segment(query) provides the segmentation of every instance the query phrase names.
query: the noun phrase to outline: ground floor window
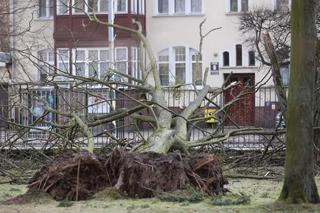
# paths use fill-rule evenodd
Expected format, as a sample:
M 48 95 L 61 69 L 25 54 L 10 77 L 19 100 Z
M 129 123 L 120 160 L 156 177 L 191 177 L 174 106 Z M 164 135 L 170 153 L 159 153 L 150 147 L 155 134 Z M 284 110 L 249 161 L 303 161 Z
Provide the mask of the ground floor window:
M 162 86 L 167 86 L 171 84 L 191 84 L 195 83 L 197 85 L 202 85 L 202 59 L 197 50 L 183 46 L 178 46 L 176 47 L 171 47 L 163 50 L 158 53 L 158 57 L 157 59 L 160 79 Z

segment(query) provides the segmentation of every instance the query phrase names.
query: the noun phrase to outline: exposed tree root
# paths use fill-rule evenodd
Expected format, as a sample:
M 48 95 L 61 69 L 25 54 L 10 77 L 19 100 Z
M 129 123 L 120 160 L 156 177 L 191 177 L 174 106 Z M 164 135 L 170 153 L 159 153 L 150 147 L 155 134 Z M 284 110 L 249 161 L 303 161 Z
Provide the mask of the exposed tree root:
M 126 152 L 121 149 L 115 149 L 111 154 L 104 156 L 97 157 L 86 152 L 78 153 L 69 152 L 57 157 L 54 161 L 37 172 L 30 182 L 29 187 L 29 193 L 33 191 L 38 191 L 47 193 L 57 200 L 85 200 L 93 197 L 95 193 L 107 187 L 112 186 L 131 197 L 138 198 L 145 198 L 152 197 L 164 192 L 170 192 L 192 186 L 200 189 L 204 192 L 210 195 L 219 194 L 225 191 L 224 186 L 228 182 L 222 174 L 222 170 L 219 164 L 219 160 L 213 155 L 207 154 L 198 154 L 191 156 L 186 156 L 179 153 L 171 153 L 167 155 L 150 152 L 142 153 L 134 153 Z

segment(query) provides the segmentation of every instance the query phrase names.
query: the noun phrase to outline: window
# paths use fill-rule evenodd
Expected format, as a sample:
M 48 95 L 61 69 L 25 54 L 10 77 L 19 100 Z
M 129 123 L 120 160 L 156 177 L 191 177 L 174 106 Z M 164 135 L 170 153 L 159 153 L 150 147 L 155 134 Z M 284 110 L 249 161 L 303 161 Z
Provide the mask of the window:
M 38 70 L 40 74 L 40 78 L 46 78 L 42 76 L 45 76 L 54 74 L 54 52 L 51 50 L 42 50 L 38 52 Z
M 115 54 L 116 70 L 119 72 L 126 74 L 128 74 L 127 66 L 128 60 L 128 51 L 126 47 L 118 47 L 116 48 L 115 49 Z
M 59 73 L 61 72 L 68 75 L 70 67 L 69 60 L 70 55 L 69 54 L 69 50 L 67 49 L 58 49 L 57 52 L 57 66 L 58 70 L 57 73 Z
M 81 76 L 90 78 L 101 79 L 105 79 L 109 68 L 110 63 L 109 62 L 109 50 L 107 49 L 77 49 L 73 51 L 74 59 L 74 74 L 78 76 Z
M 202 85 L 202 58 L 198 51 L 194 50 L 195 49 L 190 49 L 190 52 L 192 64 L 192 83 L 195 83 L 195 85 Z
M 227 0 L 228 6 L 227 4 L 228 8 L 228 11 L 226 12 L 231 12 L 235 13 L 242 12 L 247 12 L 249 9 L 249 4 L 248 0 Z
M 116 12 L 121 13 L 127 13 L 127 7 L 128 9 L 127 0 L 117 0 L 116 3 L 117 3 L 116 6 Z
M 111 99 L 107 97 L 110 95 L 109 93 L 105 94 L 106 93 L 102 93 L 95 96 L 89 96 L 88 99 L 88 109 L 87 107 L 88 113 L 98 114 L 105 113 L 109 113 L 110 111 L 110 106 L 108 102 Z
M 282 80 L 283 86 L 287 87 L 289 84 L 289 78 L 290 80 L 289 76 L 290 78 L 289 73 L 289 67 L 288 65 L 284 65 L 280 67 L 280 72 Z
M 242 45 L 236 45 L 236 66 L 242 66 Z
M 107 13 L 108 11 L 108 7 L 109 1 L 107 0 L 73 0 L 73 4 L 72 6 L 73 12 L 74 14 L 85 13 L 94 13 L 92 12 L 99 13 Z
M 158 54 L 158 61 L 159 73 L 160 77 L 161 85 L 165 86 L 169 85 L 169 49 L 166 49 Z
M 68 15 L 69 9 L 69 0 L 57 0 L 57 15 Z
M 145 13 L 145 0 L 139 0 L 139 14 L 144 15 Z
M 131 13 L 133 14 L 137 14 L 138 12 L 138 0 L 131 0 Z
M 169 3 L 168 1 L 170 0 L 158 0 L 158 13 L 161 14 L 168 14 L 169 12 Z
M 170 83 L 175 84 L 189 84 L 194 83 L 197 85 L 202 85 L 202 58 L 199 54 L 197 50 L 191 48 L 187 48 L 183 46 L 177 46 L 179 47 L 174 47 L 166 49 L 158 53 L 158 57 L 157 59 L 161 85 L 166 86 L 170 84 Z
M 241 0 L 241 11 L 243 12 L 247 12 L 248 10 L 248 0 Z
M 176 47 L 174 48 L 175 54 L 175 70 L 176 84 L 185 84 L 186 82 L 186 52 L 185 47 Z
M 238 0 L 230 0 L 230 11 L 233 12 L 238 12 Z
M 201 13 L 202 11 L 202 0 L 191 0 L 191 13 Z
M 229 52 L 225 51 L 224 53 L 223 51 L 223 66 L 230 66 L 230 57 Z
M 162 15 L 188 15 L 201 14 L 202 12 L 203 5 L 202 4 L 202 0 L 157 0 L 157 14 Z
M 181 14 L 179 13 L 184 14 L 185 12 L 185 0 L 175 0 L 175 13 Z
M 39 17 L 42 18 L 47 18 L 52 17 L 53 13 L 53 0 L 40 0 L 39 3 Z
M 249 58 L 249 66 L 255 66 L 255 52 L 254 51 L 250 51 L 248 52 Z
M 140 78 L 140 74 L 138 68 L 138 48 L 136 47 L 132 47 L 131 50 L 131 73 L 132 77 L 139 79 Z M 133 83 L 135 83 L 134 81 Z

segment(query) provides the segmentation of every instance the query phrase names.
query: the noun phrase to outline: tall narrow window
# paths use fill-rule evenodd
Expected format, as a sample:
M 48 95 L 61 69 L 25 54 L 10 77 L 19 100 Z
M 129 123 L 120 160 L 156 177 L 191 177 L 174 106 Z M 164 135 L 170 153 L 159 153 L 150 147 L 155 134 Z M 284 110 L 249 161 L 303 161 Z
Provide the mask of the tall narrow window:
M 58 49 L 57 54 L 57 59 L 58 71 L 57 73 L 61 72 L 65 74 L 68 73 L 69 73 L 70 68 L 69 59 L 70 61 L 69 56 L 69 50 L 67 49 Z
M 169 3 L 168 1 L 170 0 L 158 0 L 158 13 L 161 14 L 168 14 L 169 12 Z
M 109 0 L 100 0 L 99 5 L 100 3 L 100 12 L 108 12 L 109 6 Z
M 194 85 L 202 85 L 202 59 L 201 54 L 197 51 L 193 49 L 190 49 L 191 60 L 192 64 L 192 82 L 196 84 Z
M 191 13 L 201 13 L 202 11 L 202 0 L 191 0 Z
M 255 52 L 253 51 L 249 51 L 248 56 L 249 54 L 249 66 L 255 66 Z
M 88 5 L 88 10 L 89 14 L 91 12 L 99 12 L 98 9 L 98 0 L 88 0 L 87 7 Z
M 133 14 L 137 14 L 138 12 L 138 0 L 131 0 L 131 13 Z
M 123 47 L 118 47 L 120 48 L 116 48 L 115 54 L 116 58 L 116 70 L 119 72 L 123 72 L 121 73 L 127 74 L 127 69 L 128 57 L 127 48 Z
M 230 0 L 230 11 L 233 12 L 238 12 L 238 0 Z
M 236 45 L 236 66 L 242 66 L 242 45 L 238 45 L 240 44 Z
M 52 17 L 53 13 L 53 0 L 39 0 L 39 17 L 43 18 L 47 18 Z
M 123 13 L 127 12 L 127 0 L 117 0 L 117 12 Z
M 38 59 L 39 61 L 38 66 L 38 70 L 40 74 L 40 78 L 42 78 L 43 74 L 45 76 L 54 74 L 54 54 L 52 50 L 42 50 L 38 52 Z
M 174 48 L 175 52 L 175 69 L 176 73 L 175 74 L 176 80 L 176 84 L 182 84 L 186 83 L 186 48 L 184 47 L 176 47 Z
M 139 0 L 139 14 L 144 15 L 145 13 L 145 0 Z
M 100 79 L 104 80 L 107 76 L 108 70 L 110 65 L 109 58 L 110 60 L 109 54 L 109 50 L 107 49 L 102 49 L 104 50 L 100 50 L 99 63 L 100 61 Z
M 84 13 L 85 11 L 85 6 L 86 4 L 84 0 L 74 0 L 74 2 L 73 6 L 72 6 L 75 13 Z
M 186 13 L 185 12 L 185 0 L 175 0 L 175 13 L 182 14 Z
M 229 52 L 225 51 L 224 53 L 223 51 L 223 66 L 230 66 L 230 59 Z
M 131 47 L 131 60 L 130 58 L 131 64 L 131 76 L 138 79 L 140 78 L 138 70 L 138 48 L 136 47 Z M 134 84 L 137 82 L 133 82 Z
M 241 0 L 241 11 L 243 12 L 247 12 L 248 10 L 248 6 L 249 8 L 248 4 L 248 0 Z
M 283 86 L 288 86 L 289 84 L 290 75 L 289 74 L 289 67 L 288 65 L 284 65 L 280 67 L 280 72 L 282 80 Z
M 158 59 L 159 67 L 159 73 L 160 77 L 161 85 L 165 86 L 169 85 L 169 53 L 168 49 L 165 50 L 159 53 Z

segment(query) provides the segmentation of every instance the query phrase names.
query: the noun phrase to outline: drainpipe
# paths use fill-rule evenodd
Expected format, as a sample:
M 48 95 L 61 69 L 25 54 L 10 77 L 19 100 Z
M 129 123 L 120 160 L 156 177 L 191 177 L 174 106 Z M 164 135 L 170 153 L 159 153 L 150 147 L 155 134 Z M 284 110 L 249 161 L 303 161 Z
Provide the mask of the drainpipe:
M 11 51 L 11 57 L 12 61 L 11 70 L 11 76 L 10 80 L 14 82 L 15 80 L 15 76 L 16 66 L 15 57 L 16 39 L 16 18 L 14 12 L 16 9 L 16 0 L 10 0 L 9 13 L 10 11 L 10 21 L 11 25 L 10 28 L 10 32 L 8 32 L 12 35 L 10 35 Z

